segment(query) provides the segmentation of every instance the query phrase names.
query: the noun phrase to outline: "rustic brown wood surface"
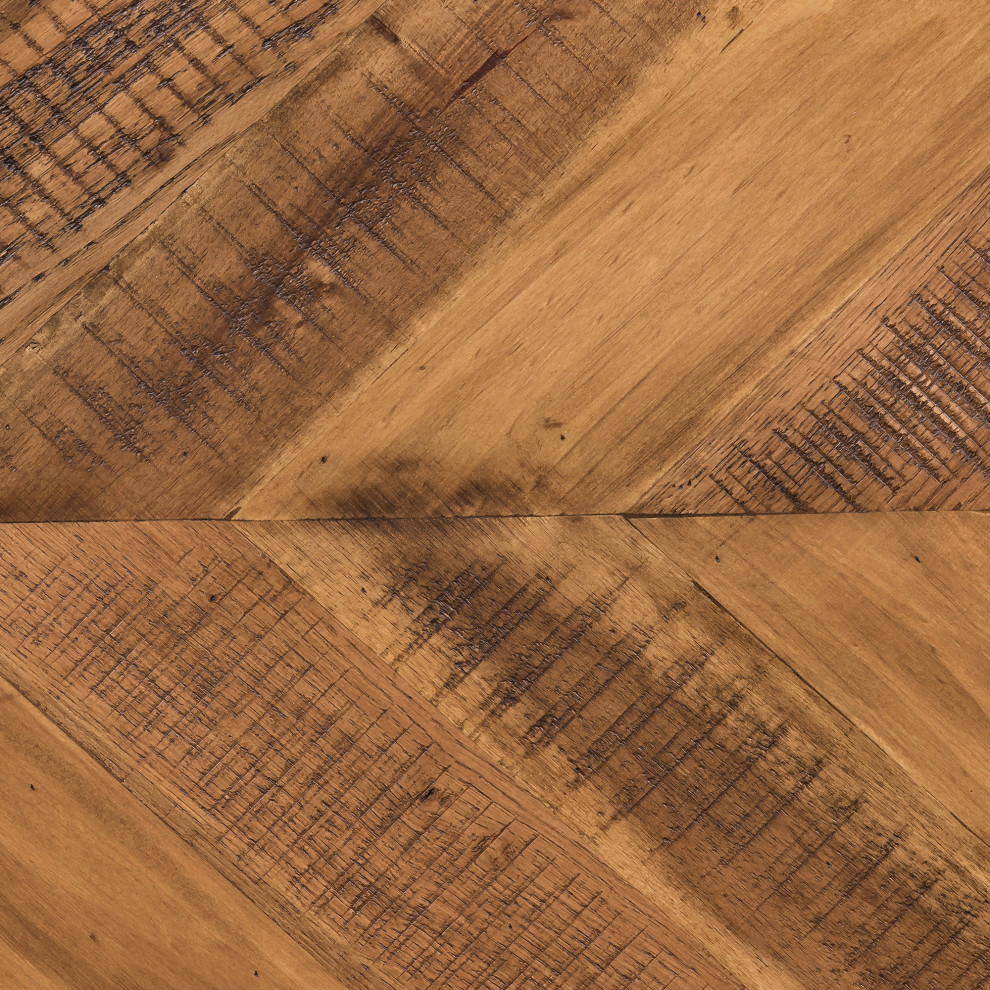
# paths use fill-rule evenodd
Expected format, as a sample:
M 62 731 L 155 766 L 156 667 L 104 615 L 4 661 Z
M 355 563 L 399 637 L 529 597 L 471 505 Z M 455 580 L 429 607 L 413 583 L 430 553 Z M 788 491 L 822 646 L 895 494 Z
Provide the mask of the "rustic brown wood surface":
M 646 535 L 624 519 L 388 521 L 384 522 L 10 524 L 0 528 L 0 673 L 123 786 L 345 985 L 367 988 L 521 986 L 806 988 L 885 986 L 976 989 L 990 981 L 990 857 L 977 795 L 959 800 L 968 783 L 986 780 L 976 758 L 960 752 L 965 731 L 981 747 L 980 688 L 972 688 L 965 724 L 950 730 L 945 781 L 911 759 L 938 743 L 929 729 L 904 746 L 922 705 L 920 675 L 909 669 L 900 694 L 877 711 L 848 694 L 827 660 L 832 643 L 811 606 L 802 639 L 758 637 L 745 598 L 736 615 L 673 558 L 681 553 L 692 570 L 710 549 L 710 520 L 651 520 Z M 943 641 L 943 670 L 974 680 L 965 628 Z M 872 566 L 905 567 L 903 545 L 894 537 L 874 548 Z M 887 629 L 862 622 L 860 636 L 880 655 Z M 800 602 L 808 573 L 781 564 Z M 839 575 L 820 582 L 825 610 Z M 949 696 L 932 717 L 956 714 Z M 925 642 L 909 623 L 901 641 Z M 808 569 L 822 541 L 807 540 Z M 784 545 L 801 561 L 797 536 Z
M 786 655 L 796 672 L 831 701 L 984 840 L 990 841 L 990 766 L 990 683 L 987 676 L 990 587 L 984 577 L 990 564 L 990 518 L 968 513 L 890 514 L 881 517 L 846 514 L 780 519 L 637 520 L 636 525 L 659 549 L 700 583 L 771 649 Z
M 10 687 L 4 681 L 0 685 L 0 878 L 0 978 L 4 987 L 100 988 L 141 987 L 168 990 L 175 987 L 202 988 L 343 988 L 342 984 L 213 870 Z
M 917 0 L 772 0 L 698 8 L 674 1 L 417 0 L 413 3 L 225 2 L 167 3 L 48 0 L 5 14 L 0 279 L 0 514 L 9 519 L 226 518 L 986 507 L 988 258 L 986 189 L 990 126 L 990 57 L 984 49 L 990 9 Z
M 339 976 L 358 987 L 484 986 L 488 980 L 541 987 L 563 977 L 572 986 L 737 988 L 743 985 L 708 955 L 697 930 L 682 921 L 674 892 L 667 910 L 646 910 L 631 885 L 582 846 L 580 833 L 512 780 L 339 622 L 228 525 L 167 524 L 4 527 L 2 559 L 20 561 L 5 575 L 0 671 L 128 788 Z
M 386 990 L 990 990 L 990 529 L 990 384 L 990 5 L 938 0 L 348 0 L 0 0 L 0 990 L 250 988 Z
M 890 986 L 917 987 L 977 986 L 990 978 L 984 953 L 990 918 L 982 906 L 989 847 L 951 815 L 967 782 L 963 772 L 933 794 L 924 791 L 936 770 L 916 781 L 877 743 L 843 711 L 849 698 L 807 667 L 815 655 L 805 642 L 758 639 L 709 589 L 663 555 L 626 522 L 609 518 L 375 523 L 257 523 L 239 527 L 498 763 L 583 835 L 598 855 L 657 905 L 665 903 L 664 886 L 678 883 L 687 903 L 701 903 L 706 930 L 729 933 L 754 952 L 743 978 L 768 987 Z M 911 737 L 918 702 L 886 708 L 887 725 Z M 974 679 L 985 669 L 985 646 L 959 651 L 956 661 Z M 984 783 L 987 743 L 977 736 L 967 764 Z M 862 623 L 863 637 L 876 653 L 885 649 L 885 625 Z M 677 520 L 672 529 L 702 540 L 710 520 Z M 957 741 L 985 719 L 972 713 L 952 734 Z M 660 545 L 669 521 L 650 520 L 649 538 Z M 827 605 L 798 625 L 812 638 Z M 881 574 L 902 562 L 893 552 L 889 561 L 871 561 Z M 977 689 L 968 708 L 987 710 L 984 694 Z M 932 734 L 917 736 L 916 749 L 938 746 Z M 808 577 L 794 568 L 787 575 L 799 590 Z M 987 807 L 986 795 L 971 795 L 970 808 Z M 758 982 L 759 967 L 769 962 L 774 970 Z M 941 715 L 959 718 L 948 698 Z M 900 633 L 903 644 L 913 640 L 910 625 Z M 840 629 L 848 614 L 832 609 Z M 788 521 L 799 534 L 804 517 Z M 970 827 L 985 832 L 985 816 Z

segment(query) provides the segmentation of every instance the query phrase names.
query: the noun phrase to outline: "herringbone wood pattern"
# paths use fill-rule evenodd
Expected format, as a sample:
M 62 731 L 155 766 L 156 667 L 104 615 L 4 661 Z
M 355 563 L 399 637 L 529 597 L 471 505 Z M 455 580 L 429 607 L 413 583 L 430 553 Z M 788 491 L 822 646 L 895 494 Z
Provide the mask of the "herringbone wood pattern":
M 0 989 L 285 988 L 343 990 L 984 990 L 990 986 L 990 690 L 986 687 L 990 484 L 990 8 L 930 0 L 715 0 L 701 8 L 675 0 L 0 0 Z

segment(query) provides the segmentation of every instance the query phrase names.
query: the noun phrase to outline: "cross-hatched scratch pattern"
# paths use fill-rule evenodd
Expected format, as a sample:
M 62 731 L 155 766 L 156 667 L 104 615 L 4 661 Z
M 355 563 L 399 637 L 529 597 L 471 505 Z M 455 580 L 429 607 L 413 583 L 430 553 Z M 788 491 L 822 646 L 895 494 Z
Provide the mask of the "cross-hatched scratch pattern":
M 689 15 L 672 4 L 637 3 L 614 14 L 598 3 L 564 14 L 548 3 L 499 2 L 479 6 L 463 0 L 451 5 L 386 5 L 353 34 L 332 61 L 310 77 L 212 173 L 189 191 L 156 229 L 93 283 L 100 301 L 78 316 L 72 303 L 49 324 L 58 331 L 41 364 L 22 351 L 7 364 L 11 391 L 19 400 L 10 431 L 0 435 L 0 458 L 8 458 L 1 509 L 8 518 L 54 513 L 72 518 L 103 518 L 105 485 L 120 506 L 122 472 L 144 493 L 128 514 L 140 518 L 225 517 L 252 472 L 293 429 L 348 387 L 353 377 L 406 330 L 409 319 L 573 150 L 629 83 L 633 68 L 660 56 Z M 44 474 L 54 451 L 64 466 L 61 485 L 32 492 L 18 490 Z M 159 483 L 182 457 L 182 491 Z M 368 514 L 372 508 L 356 495 L 354 514 Z
M 811 404 L 785 420 L 764 425 L 759 442 L 740 441 L 711 474 L 711 479 L 736 509 L 747 511 L 832 511 L 904 505 L 929 509 L 958 509 L 984 489 L 990 476 L 990 256 L 990 241 L 981 236 L 960 237 L 927 284 L 896 312 L 882 318 L 870 344 L 858 350 Z
M 990 906 L 982 880 L 955 867 L 956 855 L 930 846 L 929 830 L 889 783 L 885 764 L 854 756 L 829 712 L 697 586 L 642 568 L 634 555 L 600 558 L 606 531 L 536 521 L 456 523 L 272 524 L 260 544 L 274 554 L 280 546 L 311 575 L 334 574 L 332 594 L 392 571 L 367 608 L 368 596 L 355 594 L 346 618 L 363 638 L 388 637 L 388 647 L 375 646 L 449 717 L 567 818 L 584 818 L 589 835 L 606 844 L 617 825 L 639 836 L 643 867 L 658 879 L 677 872 L 686 888 L 710 900 L 745 941 L 784 958 L 808 987 L 853 986 L 972 990 L 990 985 Z M 351 559 L 364 562 L 364 570 L 346 579 Z M 609 810 L 598 816 L 583 810 L 603 804 Z
M 96 726 L 112 746 L 97 754 L 126 785 L 149 780 L 193 820 L 199 842 L 218 848 L 246 885 L 265 884 L 298 917 L 314 919 L 358 945 L 396 985 L 423 987 L 537 987 L 670 988 L 736 987 L 734 982 L 704 974 L 676 955 L 662 929 L 615 893 L 506 795 L 464 764 L 464 751 L 433 725 L 423 706 L 389 688 L 389 677 L 331 625 L 326 614 L 254 551 L 242 552 L 215 527 L 94 529 L 78 540 L 54 528 L 2 538 L 2 671 L 42 706 L 56 705 L 68 720 Z
M 213 114 L 234 104 L 269 75 L 291 68 L 294 47 L 336 13 L 337 3 L 314 0 L 243 3 L 215 0 L 176 4 L 162 0 L 127 0 L 98 7 L 92 2 L 78 4 L 88 9 L 80 24 L 66 25 L 49 2 L 18 30 L 23 51 L 0 57 L 0 282 L 0 307 L 13 297 L 2 290 L 3 265 L 26 252 L 57 253 L 60 235 L 81 230 L 86 220 L 132 182 L 139 173 L 171 157 L 193 129 L 208 125 Z M 45 43 L 52 34 L 59 40 L 49 48 Z

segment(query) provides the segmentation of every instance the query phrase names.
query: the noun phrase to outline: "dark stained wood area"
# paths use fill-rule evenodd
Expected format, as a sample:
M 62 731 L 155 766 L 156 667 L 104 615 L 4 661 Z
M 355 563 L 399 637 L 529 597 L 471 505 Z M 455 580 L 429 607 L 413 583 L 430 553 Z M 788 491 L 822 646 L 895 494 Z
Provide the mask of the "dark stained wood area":
M 376 523 L 125 523 L 4 526 L 0 672 L 123 788 L 349 987 L 593 986 L 598 987 L 981 987 L 990 977 L 990 867 L 979 798 L 959 801 L 967 779 L 985 787 L 985 761 L 957 756 L 960 770 L 944 781 L 918 768 L 911 739 L 916 695 L 898 693 L 875 707 L 869 701 L 887 683 L 881 668 L 859 703 L 828 659 L 831 641 L 810 607 L 801 638 L 767 636 L 745 602 L 730 612 L 718 577 L 695 579 L 671 558 L 711 539 L 708 520 L 651 521 L 642 532 L 620 519 Z M 776 568 L 776 588 L 800 602 L 820 533 Z M 942 669 L 963 673 L 971 659 L 963 632 L 942 642 Z M 901 584 L 902 608 L 931 606 L 929 583 Z M 982 692 L 974 686 L 966 698 L 972 732 L 981 732 Z M 894 541 L 873 550 L 887 567 L 901 566 L 902 546 Z M 964 731 L 949 728 L 949 767 Z M 874 622 L 873 650 L 883 649 L 883 623 Z M 898 683 L 925 687 L 910 669 Z
M 801 632 L 815 637 L 794 662 L 795 642 L 778 639 L 774 652 L 712 596 L 712 581 L 693 581 L 623 521 L 574 519 L 343 524 L 280 523 L 244 525 L 243 531 L 356 632 L 495 761 L 571 824 L 648 899 L 674 881 L 711 916 L 704 921 L 754 950 L 753 968 L 770 959 L 793 983 L 776 973 L 765 986 L 970 986 L 964 973 L 984 970 L 990 915 L 985 899 L 988 846 L 967 829 L 985 831 L 985 821 L 973 813 L 960 823 L 830 702 L 841 697 L 816 646 L 821 633 L 801 616 Z M 905 704 L 884 711 L 888 723 L 910 737 L 915 709 Z M 673 533 L 707 534 L 707 519 L 670 522 Z M 643 531 L 660 545 L 669 522 L 652 519 Z M 875 622 L 864 636 L 876 651 L 884 648 L 883 626 Z M 790 568 L 778 580 L 801 589 L 806 576 Z M 960 665 L 973 664 L 973 653 L 958 651 Z M 956 872 L 965 858 L 973 873 Z M 973 773 L 985 784 L 984 766 Z
M 644 911 L 621 876 L 586 852 L 569 823 L 555 819 L 358 641 L 353 634 L 231 528 L 211 523 L 7 528 L 2 557 L 24 562 L 5 574 L 1 672 L 119 780 L 333 971 L 359 987 L 482 986 L 491 979 L 541 987 L 564 973 L 575 986 L 629 987 L 681 985 L 736 988 L 742 985 L 713 960 L 673 912 Z

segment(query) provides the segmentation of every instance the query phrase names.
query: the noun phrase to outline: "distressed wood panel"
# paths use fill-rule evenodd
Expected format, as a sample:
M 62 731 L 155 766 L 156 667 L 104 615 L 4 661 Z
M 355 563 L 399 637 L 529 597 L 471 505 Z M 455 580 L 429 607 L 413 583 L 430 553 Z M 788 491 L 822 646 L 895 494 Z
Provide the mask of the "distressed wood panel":
M 177 4 L 154 0 L 47 0 L 25 4 L 0 15 L 0 25 L 8 28 L 0 43 L 0 315 L 4 328 L 0 356 L 7 356 L 73 283 L 99 270 L 211 161 L 211 149 L 242 132 L 327 54 L 334 40 L 376 9 L 374 0 L 285 0 L 242 3 L 214 0 Z
M 90 142 L 126 180 L 164 189 L 164 169 L 187 168 L 154 204 L 143 192 L 79 193 L 83 228 L 142 202 L 94 241 L 64 278 L 102 266 L 68 297 L 53 282 L 31 282 L 30 298 L 56 312 L 43 325 L 11 315 L 28 296 L 9 302 L 0 350 L 0 516 L 6 519 L 351 517 L 582 512 L 719 512 L 982 506 L 986 485 L 986 186 L 990 59 L 972 40 L 986 30 L 986 9 L 941 10 L 922 0 L 884 7 L 788 0 L 690 7 L 679 0 L 621 5 L 500 0 L 414 3 L 268 4 L 253 34 L 218 0 L 174 11 L 149 0 L 120 0 L 55 23 L 52 3 L 22 10 L 0 43 L 11 78 L 9 197 L 39 214 L 75 209 L 68 167 L 98 182 Z M 80 69 L 95 59 L 126 98 L 153 76 L 155 99 L 176 101 L 173 131 L 192 128 L 168 162 L 147 163 L 155 148 L 114 135 L 94 81 Z M 61 159 L 47 146 L 63 123 L 74 135 Z M 12 234 L 10 272 L 32 237 Z M 176 200 L 143 236 L 130 240 L 169 200 Z M 65 81 L 67 100 L 45 93 Z M 259 124 L 240 130 L 281 96 Z
M 605 115 L 630 96 L 637 73 L 670 57 L 688 73 L 718 39 L 685 3 L 569 4 L 464 1 L 456 3 L 386 4 L 180 198 L 156 226 L 95 278 L 1 368 L 4 476 L 1 511 L 8 518 L 227 516 L 314 414 L 339 410 L 351 390 L 373 379 L 410 340 L 410 320 L 536 195 L 550 196 L 564 180 L 547 184 Z M 663 101 L 673 85 L 668 79 L 650 98 Z
M 637 520 L 636 525 L 658 548 L 704 586 L 745 625 L 788 661 L 805 680 L 845 713 L 971 829 L 990 843 L 990 778 L 986 764 L 990 745 L 990 695 L 987 683 L 990 653 L 987 642 L 990 589 L 983 579 L 990 556 L 990 519 L 973 513 L 891 514 L 881 516 L 840 514 L 758 519 Z
M 702 907 L 708 931 L 750 947 L 754 985 L 812 988 L 858 987 L 975 990 L 990 983 L 990 905 L 987 900 L 988 848 L 915 783 L 863 733 L 823 700 L 692 580 L 621 519 L 239 524 L 247 534 L 499 764 L 583 835 L 592 848 L 649 898 L 660 898 L 673 876 L 682 887 L 685 903 Z
M 834 355 L 816 366 L 786 360 L 801 343 L 818 338 L 822 321 L 958 196 L 986 167 L 985 124 L 990 62 L 973 60 L 975 20 L 926 2 L 882 5 L 796 2 L 772 4 L 670 102 L 654 109 L 648 91 L 638 93 L 644 113 L 601 167 L 560 209 L 490 253 L 450 302 L 427 314 L 426 330 L 339 414 L 329 411 L 307 434 L 308 442 L 241 505 L 241 518 L 653 512 L 657 485 L 691 480 L 677 469 L 684 458 L 702 449 L 696 470 L 713 468 L 724 455 L 704 456 L 733 437 L 740 423 L 726 414 L 741 403 L 757 410 L 782 386 L 810 388 L 839 368 L 875 325 L 836 328 Z M 697 498 L 686 488 L 668 495 L 679 511 L 698 511 Z M 782 500 L 770 491 L 765 506 L 776 509 Z
M 990 294 L 990 182 L 985 172 L 949 208 L 818 327 L 814 336 L 787 356 L 700 439 L 685 461 L 659 480 L 635 508 L 644 513 L 848 512 L 878 510 L 987 508 L 990 467 L 986 453 L 990 432 L 990 382 L 988 378 Z
M 0 941 L 0 982 L 6 990 L 118 990 L 123 987 L 145 990 L 213 990 L 221 986 L 236 990 L 344 988 L 340 982 L 306 953 L 73 744 L 53 727 L 5 682 L 0 682 Z
M 0 668 L 26 695 L 93 753 L 107 769 L 353 988 L 571 987 L 736 990 L 743 985 L 705 955 L 673 912 L 637 907 L 632 888 L 583 849 L 568 830 L 494 767 L 308 596 L 231 529 L 208 524 L 2 527 L 1 531 Z

